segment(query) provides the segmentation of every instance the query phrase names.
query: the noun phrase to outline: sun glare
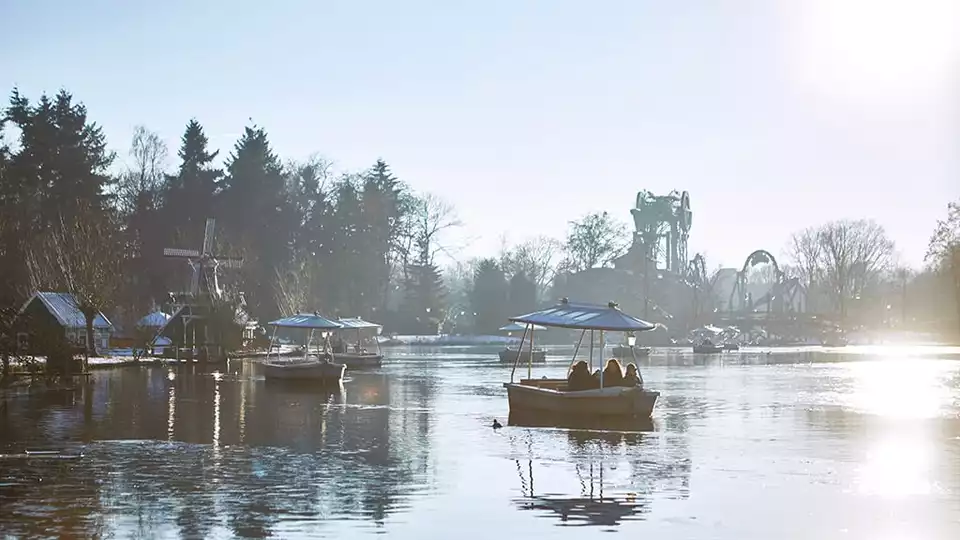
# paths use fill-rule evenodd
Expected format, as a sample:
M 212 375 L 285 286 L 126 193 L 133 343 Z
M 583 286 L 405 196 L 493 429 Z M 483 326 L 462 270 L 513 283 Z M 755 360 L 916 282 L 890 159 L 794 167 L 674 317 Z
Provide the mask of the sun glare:
M 953 395 L 944 380 L 949 377 L 951 365 L 937 360 L 912 357 L 889 357 L 883 360 L 853 363 L 847 368 L 851 371 L 853 387 L 847 403 L 856 410 L 890 418 L 936 418 L 950 410 L 953 402 Z
M 893 436 L 878 442 L 868 450 L 865 462 L 859 470 L 859 491 L 863 494 L 891 498 L 930 494 L 933 489 L 933 484 L 929 478 L 932 448 L 927 441 L 897 436 Z
M 797 39 L 792 45 L 797 61 L 798 75 L 829 93 L 851 93 L 862 98 L 884 98 L 899 94 L 914 95 L 945 83 L 950 73 L 957 69 L 958 49 L 957 34 L 960 30 L 960 3 L 955 0 L 806 0 L 792 5 L 798 7 L 789 17 Z

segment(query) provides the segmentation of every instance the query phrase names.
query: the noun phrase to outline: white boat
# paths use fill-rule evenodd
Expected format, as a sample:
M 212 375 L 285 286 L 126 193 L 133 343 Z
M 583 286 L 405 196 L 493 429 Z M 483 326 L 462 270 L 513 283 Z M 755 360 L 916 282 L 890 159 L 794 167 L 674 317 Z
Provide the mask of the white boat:
M 588 417 L 650 417 L 660 394 L 643 388 L 642 384 L 635 386 L 604 386 L 602 371 L 599 380 L 599 387 L 594 389 L 569 390 L 567 379 L 532 378 L 532 362 L 528 362 L 528 378 L 513 382 L 518 361 L 511 373 L 511 382 L 505 383 L 511 415 L 526 415 L 535 414 Z M 655 325 L 623 313 L 614 302 L 604 306 L 571 303 L 564 298 L 561 303 L 551 308 L 512 318 L 511 321 L 527 325 L 531 348 L 533 347 L 533 325 L 583 330 L 572 358 L 574 364 L 586 331 L 590 331 L 590 355 L 589 370 L 593 373 L 594 346 L 594 333 L 599 332 L 599 348 L 601 361 L 604 348 L 604 332 L 632 332 L 652 330 Z
M 285 379 L 316 380 L 334 382 L 339 382 L 342 378 L 346 365 L 331 362 L 315 355 L 307 358 L 284 358 L 280 361 L 268 361 L 263 363 L 265 377 L 269 379 Z
M 382 329 L 381 325 L 363 320 L 358 318 L 341 318 L 337 321 L 342 325 L 337 331 L 337 336 L 346 348 L 342 350 L 334 350 L 333 357 L 335 362 L 342 363 L 351 369 L 377 367 L 381 365 L 383 357 L 378 337 Z M 352 346 L 346 345 L 344 337 L 351 339 L 355 337 L 356 341 Z M 375 344 L 375 350 L 366 348 L 366 344 Z
M 498 352 L 501 363 L 514 363 L 518 361 L 518 354 L 520 357 L 519 362 L 545 363 L 546 359 L 546 351 L 542 349 L 537 349 L 532 351 L 529 349 L 523 349 L 522 352 L 518 349 L 507 348 Z
M 504 349 L 499 351 L 498 355 L 501 363 L 517 363 L 520 355 L 519 362 L 545 363 L 546 359 L 546 351 L 542 348 L 538 348 L 522 347 L 523 343 L 521 341 L 520 347 L 512 347 L 508 346 Z M 506 332 L 508 336 L 515 332 L 525 332 L 528 326 L 513 322 L 500 328 L 499 331 Z M 545 327 L 535 325 L 531 328 L 531 332 L 534 331 L 546 330 Z
M 621 345 L 617 345 L 612 348 L 612 354 L 619 359 L 623 361 L 631 361 L 637 358 L 649 357 L 651 351 L 650 347 L 622 344 Z
M 323 383 L 340 383 L 346 366 L 333 361 L 332 355 L 326 350 L 326 337 L 329 332 L 342 326 L 341 324 L 327 319 L 316 314 L 300 314 L 267 323 L 274 328 L 267 359 L 263 362 L 265 378 L 270 379 L 295 380 L 308 380 Z M 279 347 L 276 343 L 277 331 L 281 328 L 294 328 L 308 331 L 307 339 L 302 357 L 281 356 Z M 318 330 L 323 345 L 318 341 L 316 351 L 311 352 L 310 347 Z M 271 353 L 276 347 L 277 353 Z

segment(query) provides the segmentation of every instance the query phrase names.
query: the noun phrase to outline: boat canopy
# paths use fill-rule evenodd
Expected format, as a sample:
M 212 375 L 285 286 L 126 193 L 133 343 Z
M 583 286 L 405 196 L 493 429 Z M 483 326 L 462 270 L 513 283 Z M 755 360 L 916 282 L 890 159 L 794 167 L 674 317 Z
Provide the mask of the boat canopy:
M 341 318 L 337 320 L 341 325 L 341 330 L 358 330 L 365 334 L 379 335 L 382 329 L 382 325 L 364 320 L 358 317 L 352 318 Z
M 586 330 L 597 330 L 623 332 L 652 330 L 657 326 L 622 312 L 616 303 L 611 302 L 605 306 L 589 304 L 570 303 L 565 297 L 560 303 L 550 308 L 510 318 L 512 322 L 542 325 L 544 326 Z
M 343 327 L 341 323 L 332 321 L 315 314 L 298 314 L 292 316 L 279 319 L 268 323 L 268 325 L 276 327 L 291 328 L 318 329 L 328 330 L 337 329 Z
M 506 332 L 521 332 L 526 331 L 527 325 L 516 322 L 513 322 L 500 328 L 499 327 L 499 331 Z M 533 330 L 537 331 L 546 330 L 547 328 L 543 326 L 534 325 Z

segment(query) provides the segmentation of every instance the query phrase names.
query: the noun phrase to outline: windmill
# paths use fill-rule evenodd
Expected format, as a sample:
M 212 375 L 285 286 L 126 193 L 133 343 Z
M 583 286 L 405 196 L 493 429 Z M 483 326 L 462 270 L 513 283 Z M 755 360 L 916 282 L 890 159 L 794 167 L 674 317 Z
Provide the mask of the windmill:
M 220 349 L 220 344 L 210 342 L 210 335 L 206 321 L 215 302 L 222 298 L 223 292 L 219 285 L 218 272 L 219 268 L 239 268 L 242 263 L 242 257 L 226 256 L 214 253 L 215 219 L 209 217 L 206 221 L 202 246 L 200 250 L 175 248 L 164 248 L 163 255 L 168 258 L 186 259 L 192 270 L 189 291 L 174 296 L 177 305 L 174 314 L 158 335 L 168 337 L 175 341 L 179 330 L 175 321 L 180 323 L 182 330 L 182 343 L 192 351 L 197 344 L 198 334 L 202 335 L 204 349 L 212 345 Z
M 228 268 L 239 268 L 242 263 L 242 258 L 217 255 L 213 253 L 213 249 L 215 229 L 215 219 L 209 217 L 206 222 L 202 247 L 200 251 L 196 250 L 175 248 L 165 248 L 163 253 L 165 257 L 172 258 L 186 259 L 192 270 L 189 294 L 196 298 L 208 294 L 214 298 L 219 299 L 222 295 L 222 290 L 220 290 L 217 270 L 221 267 Z

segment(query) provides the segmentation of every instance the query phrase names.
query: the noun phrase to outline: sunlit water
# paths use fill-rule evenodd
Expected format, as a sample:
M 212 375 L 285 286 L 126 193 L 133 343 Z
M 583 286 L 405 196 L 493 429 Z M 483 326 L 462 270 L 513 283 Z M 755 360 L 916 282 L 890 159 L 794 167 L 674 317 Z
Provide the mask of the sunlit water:
M 506 427 L 496 432 L 489 426 L 495 417 L 506 423 L 508 408 L 502 383 L 510 374 L 489 348 L 395 349 L 380 370 L 349 373 L 341 394 L 265 381 L 255 361 L 233 361 L 217 368 L 145 367 L 96 372 L 83 391 L 39 398 L 10 398 L 0 417 L 0 453 L 16 453 L 28 448 L 84 449 L 85 457 L 72 461 L 4 459 L 0 465 L 0 537 L 147 538 L 318 537 L 341 538 L 384 532 L 403 538 L 554 538 L 614 531 L 651 538 L 943 540 L 960 538 L 960 360 L 948 350 L 874 349 L 846 355 L 796 350 L 771 354 L 743 352 L 705 358 L 676 353 L 658 354 L 641 366 L 647 385 L 662 392 L 653 432 L 642 434 Z M 560 351 L 533 375 L 564 374 L 567 362 Z

